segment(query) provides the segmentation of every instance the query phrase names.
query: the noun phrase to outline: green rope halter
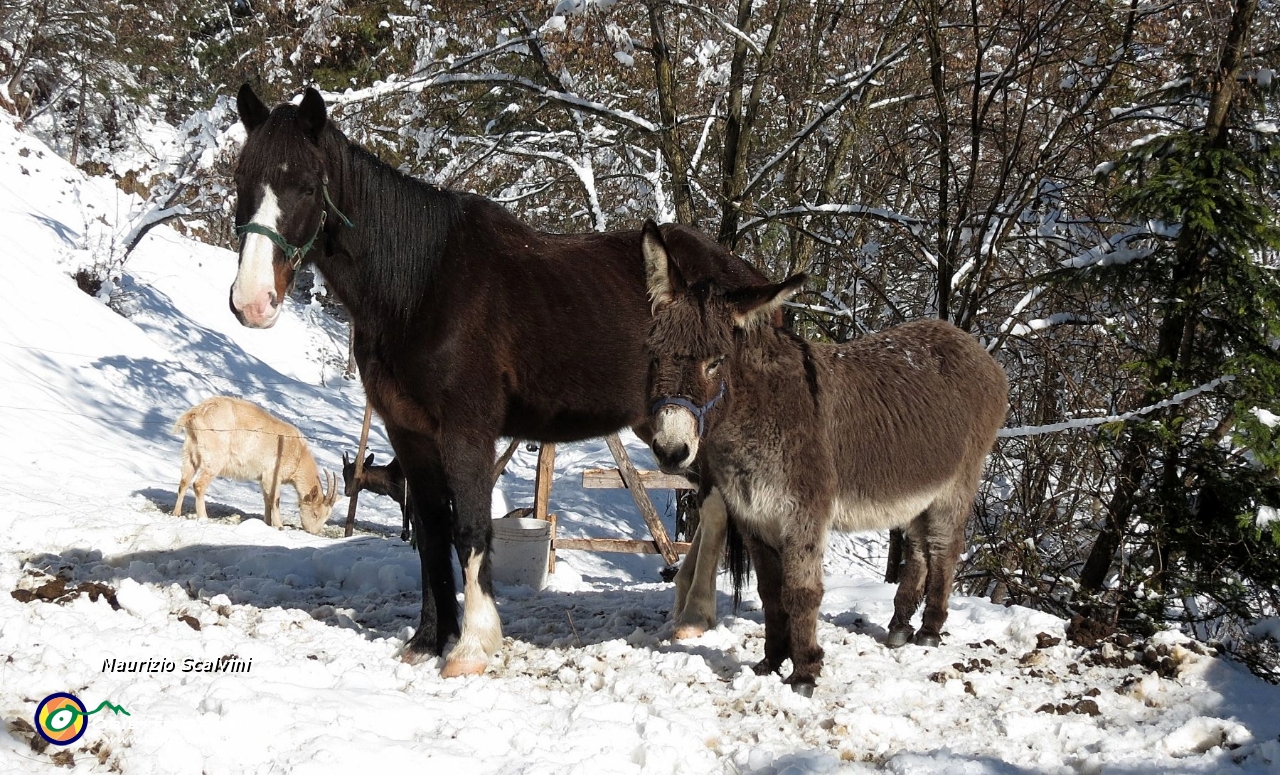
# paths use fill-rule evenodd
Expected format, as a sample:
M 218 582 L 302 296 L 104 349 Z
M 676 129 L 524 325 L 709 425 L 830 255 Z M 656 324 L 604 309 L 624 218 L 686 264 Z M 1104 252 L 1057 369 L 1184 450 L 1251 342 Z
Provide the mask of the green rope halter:
M 284 237 L 274 230 L 266 226 L 252 222 L 236 227 L 235 232 L 242 237 L 250 233 L 255 233 L 266 237 L 281 249 L 286 259 L 291 262 L 291 268 L 296 272 L 300 267 L 305 256 L 313 246 L 325 226 L 327 215 L 327 210 L 322 210 L 319 224 L 309 240 L 301 246 L 293 246 Z M 323 197 L 328 206 L 332 208 L 345 226 L 351 228 L 355 225 L 333 202 L 328 191 L 326 182 L 322 187 Z

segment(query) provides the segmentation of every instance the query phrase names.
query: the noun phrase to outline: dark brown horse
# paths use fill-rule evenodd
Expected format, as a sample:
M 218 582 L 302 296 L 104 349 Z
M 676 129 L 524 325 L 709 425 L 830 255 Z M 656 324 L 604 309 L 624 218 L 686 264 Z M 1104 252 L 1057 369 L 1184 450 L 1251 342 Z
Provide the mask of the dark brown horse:
M 824 656 L 816 638 L 816 621 L 823 592 L 822 562 L 829 529 L 852 531 L 906 527 L 909 550 L 894 604 L 887 645 L 939 645 L 954 571 L 982 468 L 1007 410 L 1007 383 L 1001 367 L 971 336 L 938 319 L 912 322 L 844 344 L 813 344 L 764 323 L 805 282 L 802 274 L 776 284 L 727 291 L 711 280 L 689 281 L 672 260 L 663 234 L 650 223 L 645 227 L 643 243 L 655 312 L 648 344 L 654 364 L 650 372 L 654 454 L 663 470 L 678 471 L 697 461 L 719 490 L 755 566 L 765 620 L 764 658 L 756 667 L 758 673 L 777 671 L 788 657 L 794 669 L 787 681 L 799 692 L 811 694 Z M 915 633 L 910 622 L 923 596 L 925 605 L 921 630 Z
M 646 420 L 644 336 L 650 317 L 639 231 L 560 236 L 534 230 L 485 197 L 442 189 L 402 174 L 349 141 L 327 118 L 322 96 L 308 88 L 299 105 L 284 104 L 270 111 L 246 84 L 239 92 L 238 109 L 248 134 L 236 171 L 238 232 L 245 236 L 229 305 L 245 326 L 272 326 L 300 263 L 313 260 L 354 320 L 354 351 L 367 396 L 379 413 L 409 485 L 424 591 L 420 626 L 403 652 L 408 662 L 442 652 L 451 636 L 459 637 L 445 664 L 444 675 L 480 673 L 502 640 L 492 593 L 490 504 L 495 440 L 501 436 L 555 442 L 597 437 Z M 669 225 L 662 234 L 677 263 L 689 277 L 714 277 L 730 286 L 762 282 L 761 275 L 695 230 Z M 464 621 L 459 629 L 449 548 L 455 547 L 464 573 Z

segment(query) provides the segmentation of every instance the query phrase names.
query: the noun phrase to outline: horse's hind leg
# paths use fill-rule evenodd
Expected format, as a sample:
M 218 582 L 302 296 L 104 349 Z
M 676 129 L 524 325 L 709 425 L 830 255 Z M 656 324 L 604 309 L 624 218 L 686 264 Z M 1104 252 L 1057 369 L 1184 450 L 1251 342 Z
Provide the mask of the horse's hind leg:
M 502 643 L 501 624 L 494 598 L 491 570 L 492 564 L 492 536 L 491 499 L 494 437 L 480 439 L 450 439 L 446 446 L 446 471 L 455 502 L 454 543 L 464 575 L 464 603 L 462 629 L 457 643 L 448 656 L 442 675 L 446 677 L 481 674 Z
M 925 587 L 925 602 L 922 625 L 914 640 L 918 646 L 940 646 L 942 628 L 948 616 L 948 604 L 956 566 L 964 544 L 964 527 L 972 503 L 973 491 L 956 487 L 957 491 L 932 504 L 927 512 L 928 530 L 926 552 L 928 571 Z
M 726 539 L 727 517 L 725 502 L 718 488 L 713 488 L 703 501 L 699 509 L 700 521 L 690 550 L 676 577 L 675 640 L 699 636 L 716 625 L 716 578 Z
M 927 528 L 927 511 L 916 517 L 903 533 L 905 559 L 894 600 L 894 614 L 890 623 L 886 644 L 890 648 L 897 648 L 911 642 L 914 631 L 911 622 L 924 594 L 928 566 L 925 552 Z

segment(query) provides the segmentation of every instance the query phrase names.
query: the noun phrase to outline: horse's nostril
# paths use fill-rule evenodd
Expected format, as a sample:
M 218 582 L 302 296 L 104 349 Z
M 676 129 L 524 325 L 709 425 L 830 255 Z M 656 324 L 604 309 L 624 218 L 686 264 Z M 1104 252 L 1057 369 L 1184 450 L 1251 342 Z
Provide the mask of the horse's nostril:
M 268 296 L 269 304 L 271 308 L 277 308 L 279 305 L 279 300 L 277 295 L 275 291 L 269 291 Z

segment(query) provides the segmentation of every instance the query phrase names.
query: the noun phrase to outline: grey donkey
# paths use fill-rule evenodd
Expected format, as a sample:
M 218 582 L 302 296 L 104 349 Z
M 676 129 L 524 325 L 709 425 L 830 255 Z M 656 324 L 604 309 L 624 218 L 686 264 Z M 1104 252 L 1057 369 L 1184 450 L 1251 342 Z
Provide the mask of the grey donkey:
M 667 252 L 659 229 L 647 222 L 642 243 L 654 315 L 647 341 L 651 362 L 648 388 L 653 434 L 651 446 L 662 470 L 684 471 L 697 459 L 718 487 L 754 564 L 765 617 L 765 658 L 754 667 L 757 673 L 777 672 L 789 657 L 794 671 L 785 681 L 802 694 L 811 695 L 825 654 L 817 642 L 816 621 L 823 592 L 822 564 L 828 530 L 856 531 L 905 527 L 908 544 L 886 645 L 940 645 L 955 568 L 964 543 L 964 530 L 986 457 L 1007 411 L 1007 382 L 1001 366 L 969 335 L 939 319 L 912 322 L 844 344 L 813 344 L 766 322 L 803 285 L 804 274 L 782 282 L 726 292 L 710 281 L 687 285 Z M 923 626 L 915 633 L 910 623 L 924 597 Z

